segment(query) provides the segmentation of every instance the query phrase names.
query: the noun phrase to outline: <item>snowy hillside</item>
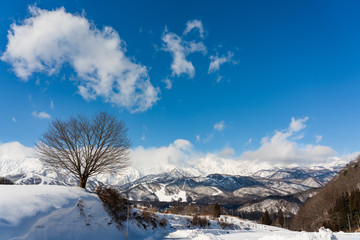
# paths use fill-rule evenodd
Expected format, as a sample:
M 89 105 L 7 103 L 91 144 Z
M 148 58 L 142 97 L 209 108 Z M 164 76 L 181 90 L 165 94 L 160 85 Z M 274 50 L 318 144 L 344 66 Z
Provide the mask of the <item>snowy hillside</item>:
M 102 238 L 109 239 L 114 239 L 119 238 L 120 234 L 114 225 L 109 225 L 110 219 L 102 207 L 102 203 L 95 194 L 89 193 L 82 189 L 76 187 L 27 185 L 0 185 L 0 192 L 1 197 L 0 204 L 0 239 L 62 239 L 79 239 L 79 236 L 88 239 L 98 239 Z
M 80 240 L 105 239 L 125 239 L 126 227 L 118 229 L 105 211 L 97 195 L 76 187 L 28 185 L 0 185 L 0 239 L 22 240 L 41 240 L 45 239 L 60 240 L 76 239 Z M 346 234 L 342 233 L 334 234 L 326 230 L 322 230 L 318 233 L 292 232 L 284 229 L 258 224 L 233 217 L 222 216 L 220 222 L 211 220 L 208 226 L 203 228 L 195 228 L 190 225 L 191 217 L 168 214 L 155 214 L 160 219 L 166 219 L 167 224 L 163 227 L 159 226 L 145 229 L 133 219 L 129 220 L 128 240 L 138 240 L 142 239 L 155 240 L 160 239 L 244 239 L 255 240 L 287 239 L 300 240 L 311 239 L 326 240 L 335 239 L 342 240 L 360 238 L 360 234 Z M 140 211 L 135 209 L 134 213 Z

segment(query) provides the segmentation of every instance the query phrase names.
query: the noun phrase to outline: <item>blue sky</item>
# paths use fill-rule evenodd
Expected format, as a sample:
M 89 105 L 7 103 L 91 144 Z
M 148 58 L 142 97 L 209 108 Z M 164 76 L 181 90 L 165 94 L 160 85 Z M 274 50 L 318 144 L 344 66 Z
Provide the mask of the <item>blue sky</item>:
M 178 139 L 185 139 L 196 153 L 219 153 L 229 150 L 225 157 L 242 158 L 251 156 L 260 161 L 268 152 L 279 151 L 273 160 L 281 158 L 283 149 L 289 144 L 296 150 L 284 155 L 295 162 L 302 158 L 293 157 L 300 151 L 320 147 L 326 152 L 321 160 L 331 157 L 345 155 L 359 151 L 360 145 L 360 99 L 358 95 L 360 88 L 360 1 L 130 1 L 9 1 L 1 3 L 0 12 L 0 112 L 0 143 L 18 141 L 26 146 L 32 147 L 52 119 L 59 118 L 64 119 L 78 112 L 91 114 L 95 112 L 105 110 L 116 114 L 126 122 L 134 148 L 150 149 L 168 147 Z M 283 133 L 285 143 L 275 141 L 278 132 Z M 303 156 L 312 159 L 311 150 Z M 302 125 L 294 130 L 291 123 Z M 127 84 L 132 79 L 135 85 Z M 266 148 L 266 138 L 269 144 Z

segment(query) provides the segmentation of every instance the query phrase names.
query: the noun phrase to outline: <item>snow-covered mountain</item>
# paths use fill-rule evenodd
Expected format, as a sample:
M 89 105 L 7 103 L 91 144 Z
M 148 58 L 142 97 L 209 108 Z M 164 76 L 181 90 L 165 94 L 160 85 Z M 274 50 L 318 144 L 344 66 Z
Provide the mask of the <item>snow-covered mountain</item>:
M 277 168 L 258 171 L 251 176 L 247 176 L 220 174 L 210 174 L 206 176 L 194 176 L 190 173 L 182 169 L 174 169 L 170 172 L 148 175 L 137 180 L 118 187 L 120 191 L 133 201 L 146 202 L 152 202 L 153 205 L 164 206 L 168 206 L 181 203 L 181 202 L 194 203 L 202 205 L 213 204 L 217 202 L 226 207 L 240 216 L 245 216 L 252 219 L 259 219 L 266 210 L 275 215 L 280 208 L 289 218 L 296 213 L 300 205 L 317 192 L 320 187 L 321 187 L 337 174 L 341 166 L 337 166 L 329 169 L 328 168 L 316 166 L 316 168 Z
M 256 172 L 251 176 L 247 176 L 220 174 L 211 174 L 204 176 L 195 176 L 185 170 L 176 168 L 171 171 L 163 173 L 148 175 L 129 183 L 119 186 L 119 189 L 127 195 L 130 199 L 140 201 L 164 201 L 164 196 L 174 201 L 179 201 L 177 197 L 181 191 L 186 192 L 186 198 L 190 198 L 194 201 L 200 201 L 204 198 L 210 198 L 214 196 L 214 200 L 220 197 L 227 198 L 239 198 L 254 199 L 260 197 L 265 197 L 274 195 L 283 196 L 293 194 L 307 190 L 311 188 L 319 188 L 329 181 L 338 172 L 338 168 L 329 169 L 325 168 L 318 170 L 314 170 L 311 168 L 285 168 L 283 169 L 277 168 L 269 170 L 261 170 Z M 187 201 L 183 197 L 180 201 Z M 163 197 L 160 193 L 165 193 Z M 171 198 L 172 194 L 175 197 Z
M 117 173 L 112 173 L 102 174 L 90 179 L 90 187 L 100 184 L 111 185 L 122 185 L 133 182 L 143 177 L 144 180 L 161 177 L 166 177 L 181 178 L 183 174 L 188 177 L 205 177 L 212 174 L 216 174 L 244 176 L 259 178 L 280 179 L 309 179 L 305 186 L 313 185 L 313 187 L 317 187 L 330 180 L 333 175 L 328 173 L 337 172 L 344 166 L 344 162 L 336 162 L 325 165 L 321 165 L 304 168 L 272 168 L 266 164 L 260 164 L 248 162 L 240 162 L 229 159 L 221 158 L 201 158 L 189 164 L 168 168 L 156 167 L 157 170 L 146 175 L 147 171 L 141 171 L 141 167 L 137 166 L 130 167 Z M 46 167 L 35 157 L 35 153 L 33 148 L 26 147 L 17 142 L 2 144 L 0 151 L 0 176 L 5 176 L 9 177 L 20 184 L 50 184 L 71 185 L 76 184 L 76 179 L 66 172 L 59 171 L 55 171 Z
M 325 165 L 319 165 L 303 168 L 298 167 L 286 168 L 264 166 L 260 165 L 256 166 L 248 162 L 241 163 L 220 158 L 215 161 L 208 161 L 208 159 L 201 159 L 192 165 L 185 165 L 181 168 L 166 169 L 156 173 L 147 175 L 133 167 L 117 173 L 102 174 L 89 179 L 88 188 L 93 190 L 100 185 L 115 186 L 129 198 L 134 201 L 169 202 L 195 202 L 199 204 L 206 204 L 218 202 L 222 204 L 237 206 L 237 212 L 256 211 L 265 211 L 269 199 L 285 206 L 292 206 L 285 211 L 293 213 L 298 205 L 306 200 L 313 193 L 305 194 L 309 189 L 319 188 L 325 184 L 343 167 L 343 163 L 332 163 Z M 32 148 L 25 148 L 19 143 L 15 142 L 8 146 L 4 143 L 0 152 L 0 176 L 6 177 L 19 184 L 65 185 L 70 186 L 77 185 L 78 181 L 74 176 L 63 171 L 55 171 L 46 167 L 35 157 Z

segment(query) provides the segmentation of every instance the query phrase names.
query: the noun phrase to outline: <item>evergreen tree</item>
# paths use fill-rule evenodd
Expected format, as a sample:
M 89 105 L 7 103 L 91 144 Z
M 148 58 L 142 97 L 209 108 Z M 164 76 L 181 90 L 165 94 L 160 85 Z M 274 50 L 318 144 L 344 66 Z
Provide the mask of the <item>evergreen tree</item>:
M 277 220 L 279 225 L 282 227 L 283 227 L 284 223 L 284 215 L 281 209 L 279 209 L 278 212 L 278 216 Z
M 263 216 L 262 220 L 262 224 L 269 225 L 271 225 L 272 222 L 269 214 L 267 210 L 266 210 Z
M 323 225 L 327 228 L 329 228 L 333 231 L 349 231 L 349 229 L 358 229 L 360 225 L 360 190 L 353 190 L 350 194 L 346 193 L 336 200 L 335 205 L 329 212 L 329 216 L 328 220 L 324 221 Z

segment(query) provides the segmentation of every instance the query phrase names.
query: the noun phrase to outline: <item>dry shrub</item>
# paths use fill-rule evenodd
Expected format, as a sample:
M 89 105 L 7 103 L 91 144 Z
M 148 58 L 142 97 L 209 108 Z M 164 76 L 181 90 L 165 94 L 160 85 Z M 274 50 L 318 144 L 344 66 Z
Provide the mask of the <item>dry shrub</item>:
M 128 211 L 130 211 L 131 205 L 130 201 L 127 199 L 121 196 L 119 192 L 115 189 L 111 188 L 108 188 L 98 187 L 96 191 L 99 197 L 102 201 L 105 207 L 105 208 L 114 221 L 117 223 L 118 227 L 122 227 L 122 222 L 127 220 Z
M 228 223 L 222 221 L 218 221 L 218 223 L 222 229 L 237 229 L 239 228 L 235 225 L 230 223 Z
M 198 216 L 200 215 L 196 215 L 193 217 L 192 224 L 194 226 L 205 227 L 210 225 L 210 222 L 205 218 Z
M 0 177 L 0 184 L 11 185 L 15 184 L 9 179 L 4 177 Z
M 192 224 L 192 220 L 194 219 L 186 217 L 185 219 L 186 221 L 186 227 L 189 228 L 190 228 Z
M 152 229 L 155 229 L 157 226 L 158 218 L 154 213 L 147 211 L 142 211 L 141 214 L 138 212 L 134 213 L 134 217 L 135 219 L 138 223 L 138 225 L 140 225 L 144 227 L 144 229 L 148 229 L 148 228 L 152 227 Z
M 166 218 L 162 218 L 159 223 L 159 227 L 160 226 L 165 228 L 167 226 L 168 222 Z

